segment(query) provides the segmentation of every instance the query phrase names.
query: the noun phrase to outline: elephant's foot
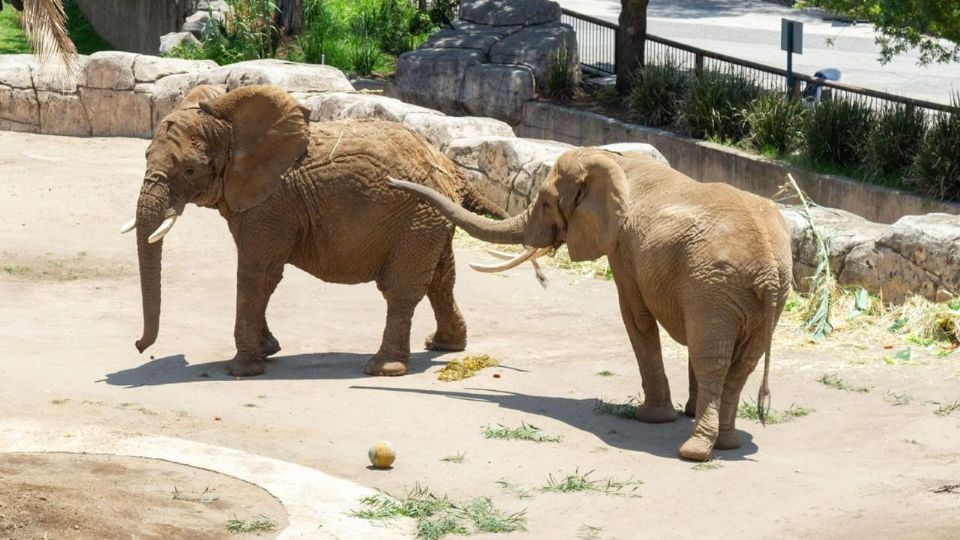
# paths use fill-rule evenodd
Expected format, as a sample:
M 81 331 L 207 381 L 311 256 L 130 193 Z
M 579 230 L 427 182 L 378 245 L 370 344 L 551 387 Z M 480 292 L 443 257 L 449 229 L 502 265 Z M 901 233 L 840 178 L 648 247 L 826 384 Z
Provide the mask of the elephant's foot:
M 696 414 L 696 405 L 697 399 L 696 395 L 691 395 L 688 400 L 684 408 L 684 414 L 689 417 L 695 418 Z
M 669 402 L 660 405 L 650 404 L 646 402 L 638 407 L 635 413 L 635 418 L 641 422 L 650 423 L 666 423 L 675 421 L 677 418 L 677 412 Z
M 730 450 L 740 448 L 742 443 L 740 436 L 734 430 L 720 432 L 714 445 L 714 448 L 720 450 Z
M 709 461 L 712 456 L 712 450 L 714 445 L 708 438 L 692 436 L 679 447 L 679 454 L 682 458 L 693 461 Z
M 382 353 L 378 353 L 369 359 L 364 369 L 365 373 L 369 375 L 380 376 L 401 376 L 406 374 L 409 360 L 407 359 L 402 360 L 388 357 Z
M 261 357 L 248 354 L 238 353 L 235 357 L 226 364 L 226 372 L 232 376 L 241 377 L 252 376 L 262 374 L 265 370 L 265 363 Z
M 451 351 L 455 352 L 465 350 L 466 346 L 466 338 L 465 334 L 459 335 L 448 335 L 437 331 L 429 335 L 425 341 L 425 347 L 427 350 L 440 351 Z
M 260 347 L 262 357 L 265 359 L 281 351 L 281 347 L 278 341 L 268 330 L 264 330 L 261 340 Z

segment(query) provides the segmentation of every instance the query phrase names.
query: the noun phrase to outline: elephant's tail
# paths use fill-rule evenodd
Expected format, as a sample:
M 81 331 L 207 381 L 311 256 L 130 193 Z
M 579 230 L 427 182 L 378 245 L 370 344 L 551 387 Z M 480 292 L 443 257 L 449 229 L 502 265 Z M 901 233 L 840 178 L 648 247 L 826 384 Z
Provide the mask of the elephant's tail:
M 779 306 L 781 301 L 779 288 L 765 289 L 761 297 L 764 305 L 764 322 L 765 326 L 764 345 L 764 361 L 762 381 L 759 389 L 757 401 L 758 417 L 762 425 L 765 425 L 766 417 L 770 409 L 769 373 L 773 335 L 777 324 Z
M 510 217 L 507 212 L 480 192 L 475 185 L 468 180 L 464 178 L 461 183 L 462 207 L 476 214 L 487 214 L 499 219 L 505 219 Z

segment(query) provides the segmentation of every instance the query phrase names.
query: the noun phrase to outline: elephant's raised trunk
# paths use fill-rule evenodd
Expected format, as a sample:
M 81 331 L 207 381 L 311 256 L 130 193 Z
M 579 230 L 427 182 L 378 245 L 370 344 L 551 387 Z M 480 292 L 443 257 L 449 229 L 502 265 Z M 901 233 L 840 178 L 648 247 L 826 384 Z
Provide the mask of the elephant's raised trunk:
M 143 335 L 136 343 L 136 347 L 141 353 L 154 343 L 158 334 L 161 302 L 161 274 L 162 240 L 150 244 L 149 239 L 151 235 L 161 224 L 171 209 L 169 189 L 165 183 L 147 179 L 144 183 L 138 200 L 136 220 L 137 239 L 143 315 Z
M 431 203 L 440 213 L 471 236 L 484 241 L 499 244 L 523 244 L 523 233 L 530 216 L 530 210 L 511 218 L 500 221 L 489 220 L 475 214 L 463 208 L 434 190 L 422 185 L 391 178 L 390 185 L 415 194 Z

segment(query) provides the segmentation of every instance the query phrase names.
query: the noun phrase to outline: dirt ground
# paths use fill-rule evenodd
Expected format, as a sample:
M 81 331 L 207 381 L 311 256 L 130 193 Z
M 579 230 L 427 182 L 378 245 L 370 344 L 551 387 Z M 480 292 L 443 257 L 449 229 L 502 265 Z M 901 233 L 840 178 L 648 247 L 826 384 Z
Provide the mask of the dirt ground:
M 223 526 L 232 519 L 248 518 L 251 522 L 261 514 L 275 516 L 275 528 L 283 529 L 285 512 L 280 503 L 260 488 L 225 475 L 161 461 L 126 457 L 64 454 L 0 454 L 0 535 L 4 538 L 29 538 L 126 539 L 133 538 L 163 540 L 171 538 L 231 538 L 232 534 Z M 254 538 L 253 532 L 239 537 Z M 264 531 L 264 537 L 276 536 Z
M 87 426 L 108 426 L 133 433 L 159 434 L 229 447 L 297 463 L 399 495 L 419 484 L 457 500 L 486 495 L 507 512 L 526 510 L 527 532 L 512 535 L 525 538 L 937 538 L 960 537 L 960 494 L 936 490 L 960 482 L 960 411 L 938 415 L 937 410 L 960 399 L 960 352 L 939 358 L 915 346 L 912 361 L 891 360 L 894 351 L 907 347 L 900 338 L 834 339 L 819 345 L 805 344 L 788 321 L 777 330 L 771 379 L 774 409 L 803 407 L 813 412 L 790 422 L 767 426 L 741 419 L 742 449 L 717 452 L 717 466 L 706 469 L 678 459 L 675 451 L 691 429 L 689 418 L 665 425 L 649 425 L 595 412 L 597 398 L 623 401 L 639 393 L 639 374 L 619 315 L 614 284 L 548 268 L 552 283 L 546 292 L 537 285 L 528 266 L 497 277 L 470 271 L 465 263 L 486 257 L 475 249 L 459 249 L 456 295 L 470 327 L 468 354 L 490 354 L 503 364 L 460 382 L 438 382 L 436 371 L 462 354 L 415 353 L 408 376 L 388 379 L 365 377 L 362 364 L 378 348 L 386 307 L 374 285 L 327 285 L 289 266 L 268 310 L 268 321 L 284 349 L 261 376 L 237 381 L 223 372 L 233 353 L 235 250 L 225 224 L 216 212 L 190 206 L 164 243 L 162 331 L 156 344 L 142 356 L 135 349 L 141 318 L 134 235 L 119 236 L 117 228 L 131 216 L 144 169 L 146 141 L 134 139 L 79 139 L 0 132 L 0 418 L 31 419 L 65 435 Z M 592 471 L 589 478 L 642 481 L 632 497 L 591 493 L 543 493 L 548 477 L 559 478 Z M 524 421 L 563 439 L 557 444 L 483 438 L 484 425 L 517 427 Z M 686 401 L 686 352 L 664 336 L 665 360 L 675 403 Z M 393 470 L 369 470 L 366 449 L 377 438 L 393 441 L 399 453 Z M 415 349 L 434 326 L 428 302 L 422 303 L 412 325 Z M 53 466 L 22 464 L 16 478 L 43 480 Z M 817 382 L 827 372 L 868 392 L 836 390 Z M 755 396 L 760 373 L 753 374 L 744 396 Z M 462 463 L 441 460 L 461 452 Z

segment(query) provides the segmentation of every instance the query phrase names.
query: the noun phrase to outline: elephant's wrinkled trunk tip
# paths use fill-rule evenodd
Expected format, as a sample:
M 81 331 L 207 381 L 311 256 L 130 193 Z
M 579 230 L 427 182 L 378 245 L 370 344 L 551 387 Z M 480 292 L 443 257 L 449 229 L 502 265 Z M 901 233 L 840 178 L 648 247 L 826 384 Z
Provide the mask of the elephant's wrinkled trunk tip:
M 154 337 L 148 340 L 146 337 L 144 337 L 134 343 L 139 353 L 142 353 L 154 343 L 156 338 Z

